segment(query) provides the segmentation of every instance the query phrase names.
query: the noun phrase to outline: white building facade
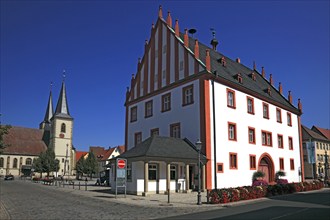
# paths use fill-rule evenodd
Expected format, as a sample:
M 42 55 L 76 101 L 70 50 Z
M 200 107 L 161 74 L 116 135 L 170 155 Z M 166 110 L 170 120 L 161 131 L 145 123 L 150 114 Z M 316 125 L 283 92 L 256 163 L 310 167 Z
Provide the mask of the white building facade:
M 186 138 L 193 142 L 199 139 L 203 143 L 202 152 L 208 160 L 203 169 L 204 188 L 209 189 L 250 185 L 253 172 L 260 170 L 266 173 L 265 180 L 269 182 L 274 182 L 275 172 L 281 170 L 285 171 L 288 182 L 297 182 L 303 178 L 299 171 L 302 166 L 301 155 L 301 142 L 300 125 L 301 105 L 300 100 L 297 109 L 292 103 L 292 97 L 290 91 L 287 99 L 282 94 L 282 85 L 277 90 L 273 85 L 272 75 L 268 81 L 263 68 L 260 74 L 254 66 L 252 70 L 241 64 L 239 59 L 233 61 L 216 51 L 217 41 L 212 39 L 212 49 L 200 43 L 195 39 L 189 37 L 186 29 L 183 35 L 179 30 L 179 25 L 177 19 L 173 29 L 170 13 L 165 21 L 162 16 L 162 9 L 160 8 L 157 23 L 152 27 L 150 40 L 145 45 L 145 53 L 143 58 L 139 61 L 136 75 L 132 77 L 131 86 L 126 95 L 126 117 L 125 146 L 128 151 L 152 135 Z M 141 164 L 131 168 L 132 175 L 147 172 Z M 143 180 L 133 179 L 135 189 L 140 192 L 144 186 Z M 177 176 L 177 183 L 180 175 L 184 181 L 188 170 L 183 163 L 183 169 L 178 166 L 183 173 Z M 162 168 L 157 168 L 161 174 Z

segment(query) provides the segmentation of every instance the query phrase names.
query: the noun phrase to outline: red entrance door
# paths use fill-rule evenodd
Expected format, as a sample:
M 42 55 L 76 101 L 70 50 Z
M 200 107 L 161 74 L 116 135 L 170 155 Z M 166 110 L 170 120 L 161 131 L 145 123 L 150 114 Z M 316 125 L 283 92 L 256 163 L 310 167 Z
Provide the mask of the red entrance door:
M 263 159 L 260 161 L 259 170 L 262 171 L 265 175 L 263 179 L 264 180 L 269 183 L 270 182 L 269 175 L 269 166 L 266 160 Z

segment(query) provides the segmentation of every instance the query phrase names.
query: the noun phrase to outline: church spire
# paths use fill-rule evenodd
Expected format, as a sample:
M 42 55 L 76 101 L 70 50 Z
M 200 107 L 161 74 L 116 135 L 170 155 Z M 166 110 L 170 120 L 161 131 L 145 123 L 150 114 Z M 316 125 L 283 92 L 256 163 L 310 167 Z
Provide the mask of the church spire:
M 62 85 L 59 97 L 56 108 L 54 117 L 55 116 L 59 116 L 62 117 L 71 118 L 68 107 L 67 96 L 66 96 L 65 79 L 65 71 L 63 71 L 63 78 Z
M 52 85 L 52 81 L 50 87 L 50 93 L 47 106 L 45 114 L 44 119 L 40 124 L 40 129 L 48 129 L 50 125 L 50 121 L 53 116 L 54 112 L 53 110 L 52 97 L 52 90 L 51 92 Z

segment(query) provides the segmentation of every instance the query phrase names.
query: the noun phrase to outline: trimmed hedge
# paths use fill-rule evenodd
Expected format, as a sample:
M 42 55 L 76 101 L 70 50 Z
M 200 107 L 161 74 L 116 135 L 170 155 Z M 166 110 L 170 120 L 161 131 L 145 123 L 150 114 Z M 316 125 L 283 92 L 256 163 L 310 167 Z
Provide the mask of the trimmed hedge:
M 209 200 L 211 204 L 222 204 L 230 202 L 234 202 L 244 200 L 256 199 L 258 198 L 275 196 L 278 195 L 289 194 L 297 192 L 316 190 L 320 189 L 324 187 L 324 183 L 316 180 L 317 181 L 309 182 L 292 183 L 282 184 L 269 185 L 247 186 L 233 188 L 213 189 L 209 194 Z

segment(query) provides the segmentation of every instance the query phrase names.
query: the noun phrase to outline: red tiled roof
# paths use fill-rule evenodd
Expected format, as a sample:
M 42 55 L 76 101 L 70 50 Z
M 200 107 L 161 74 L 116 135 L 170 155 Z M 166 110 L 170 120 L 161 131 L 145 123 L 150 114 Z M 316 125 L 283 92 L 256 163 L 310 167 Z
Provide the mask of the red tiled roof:
M 312 129 L 313 130 L 321 134 L 325 137 L 330 140 L 330 130 L 328 129 L 321 128 L 319 127 L 313 126 Z
M 88 152 L 78 151 L 76 151 L 76 161 L 77 161 L 82 157 L 84 157 L 87 153 L 88 155 Z
M 101 160 L 105 161 L 109 159 L 110 155 L 112 154 L 115 149 L 116 148 L 110 148 L 104 152 L 106 153 L 104 154 L 102 159 Z
M 120 146 L 116 147 L 118 148 L 120 154 L 124 153 L 125 151 L 125 146 Z
M 90 146 L 90 152 L 93 152 L 94 156 L 99 160 L 101 160 L 104 156 L 106 152 L 107 151 L 103 148 L 105 147 L 97 146 Z
M 36 156 L 40 154 L 41 152 L 46 151 L 47 147 L 44 141 L 42 140 L 44 131 L 40 129 L 29 128 L 12 126 L 9 130 L 9 133 L 6 135 L 4 135 L 4 143 L 9 146 L 4 149 L 3 153 L 6 154 L 30 155 L 34 155 Z

